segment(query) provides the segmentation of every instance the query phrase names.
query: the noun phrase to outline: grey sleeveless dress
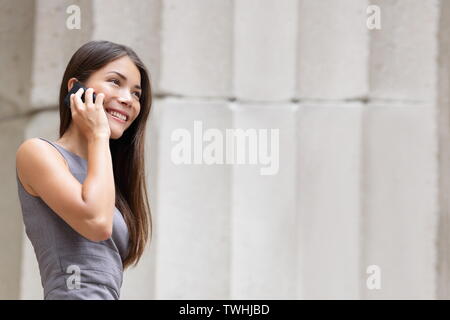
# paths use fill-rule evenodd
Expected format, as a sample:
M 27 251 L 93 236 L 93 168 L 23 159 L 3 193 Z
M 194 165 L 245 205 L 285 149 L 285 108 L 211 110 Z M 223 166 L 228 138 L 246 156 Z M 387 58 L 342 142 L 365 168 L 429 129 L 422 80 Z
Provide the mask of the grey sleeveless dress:
M 16 169 L 16 176 L 18 184 L 18 192 L 26 233 L 33 246 L 38 262 L 45 300 L 81 300 L 88 299 L 119 300 L 123 277 L 123 266 L 122 262 L 126 257 L 128 252 L 129 238 L 128 228 L 120 211 L 115 207 L 112 237 L 104 241 L 94 242 L 89 240 L 78 233 L 42 201 L 40 197 L 36 197 L 28 193 L 24 188 L 18 177 Z M 80 183 L 84 183 L 87 173 L 87 160 L 82 158 L 53 142 L 40 138 L 54 146 L 67 161 L 72 174 Z

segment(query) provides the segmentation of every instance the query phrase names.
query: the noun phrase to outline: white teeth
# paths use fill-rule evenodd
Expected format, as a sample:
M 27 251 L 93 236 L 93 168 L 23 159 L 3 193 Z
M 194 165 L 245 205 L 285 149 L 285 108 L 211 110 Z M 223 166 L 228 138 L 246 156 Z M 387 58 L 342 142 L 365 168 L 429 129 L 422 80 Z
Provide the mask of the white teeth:
M 109 110 L 108 111 L 109 113 L 114 116 L 122 120 L 126 121 L 127 119 L 128 118 L 124 115 L 115 111 Z

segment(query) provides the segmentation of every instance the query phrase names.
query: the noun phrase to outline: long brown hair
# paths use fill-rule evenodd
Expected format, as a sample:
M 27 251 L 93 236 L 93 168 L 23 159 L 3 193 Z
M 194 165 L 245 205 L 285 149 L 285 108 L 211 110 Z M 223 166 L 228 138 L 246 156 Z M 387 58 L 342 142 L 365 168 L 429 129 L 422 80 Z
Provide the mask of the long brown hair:
M 150 239 L 152 230 L 152 221 L 145 180 L 144 142 L 146 123 L 152 103 L 152 95 L 150 81 L 147 69 L 135 52 L 130 48 L 126 46 L 107 41 L 90 41 L 79 48 L 74 54 L 67 65 L 61 84 L 59 98 L 60 124 L 59 134 L 61 138 L 66 131 L 72 120 L 70 108 L 64 105 L 64 99 L 68 92 L 67 84 L 70 78 L 75 77 L 81 82 L 86 81 L 92 73 L 114 60 L 127 55 L 140 71 L 142 93 L 139 100 L 141 106 L 139 115 L 118 140 L 110 139 L 110 147 L 113 165 L 116 194 L 116 206 L 122 213 L 130 234 L 130 241 L 128 255 L 123 262 L 124 269 L 132 264 L 136 265 L 142 255 L 148 240 L 150 223 Z

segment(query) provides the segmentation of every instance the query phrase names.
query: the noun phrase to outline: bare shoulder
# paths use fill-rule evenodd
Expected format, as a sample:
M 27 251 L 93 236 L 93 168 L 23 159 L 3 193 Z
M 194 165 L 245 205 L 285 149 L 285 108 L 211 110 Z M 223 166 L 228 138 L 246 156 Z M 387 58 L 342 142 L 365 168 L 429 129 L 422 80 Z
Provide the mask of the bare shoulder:
M 68 169 L 67 163 L 63 156 L 54 147 L 44 140 L 37 138 L 30 138 L 21 143 L 16 152 L 16 166 L 19 178 L 27 191 L 33 195 L 37 195 L 29 184 L 29 178 L 31 174 L 34 174 L 44 167 L 51 166 L 56 169 L 65 167 Z
M 23 164 L 23 162 L 30 162 L 26 160 L 43 159 L 44 161 L 47 159 L 57 159 L 60 163 L 66 164 L 64 157 L 60 154 L 58 150 L 47 142 L 41 139 L 37 138 L 31 138 L 26 140 L 21 144 L 17 150 L 16 155 L 16 160 L 18 165 Z

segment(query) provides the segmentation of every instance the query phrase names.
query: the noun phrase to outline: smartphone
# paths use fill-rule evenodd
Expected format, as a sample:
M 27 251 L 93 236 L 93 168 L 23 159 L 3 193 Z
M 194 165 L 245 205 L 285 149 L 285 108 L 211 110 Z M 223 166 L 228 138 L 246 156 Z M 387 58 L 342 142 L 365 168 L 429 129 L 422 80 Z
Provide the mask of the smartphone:
M 76 81 L 71 89 L 66 96 L 64 102 L 65 100 L 65 105 L 70 108 L 70 96 L 73 92 L 74 95 L 80 88 L 83 88 L 84 90 L 83 95 L 82 93 L 81 99 L 84 103 L 85 101 L 85 93 L 87 89 L 86 87 L 81 84 L 81 83 L 82 82 Z M 95 104 L 96 95 L 97 94 L 93 93 L 93 101 Z

